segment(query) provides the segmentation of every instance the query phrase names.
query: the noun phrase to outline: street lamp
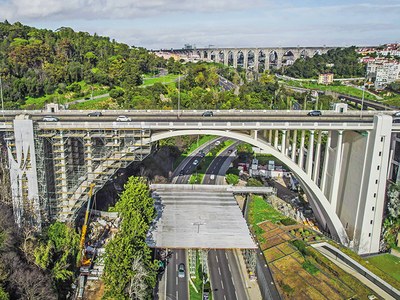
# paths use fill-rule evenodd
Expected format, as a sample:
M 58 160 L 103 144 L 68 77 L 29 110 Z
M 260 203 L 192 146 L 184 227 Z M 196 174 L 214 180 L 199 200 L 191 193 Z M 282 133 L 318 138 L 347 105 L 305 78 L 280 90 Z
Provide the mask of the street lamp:
M 363 108 L 364 99 L 365 89 L 365 81 L 363 82 L 362 93 L 361 108 L 360 114 L 360 118 L 362 118 Z
M 180 75 L 179 73 L 178 80 L 178 119 L 180 115 Z

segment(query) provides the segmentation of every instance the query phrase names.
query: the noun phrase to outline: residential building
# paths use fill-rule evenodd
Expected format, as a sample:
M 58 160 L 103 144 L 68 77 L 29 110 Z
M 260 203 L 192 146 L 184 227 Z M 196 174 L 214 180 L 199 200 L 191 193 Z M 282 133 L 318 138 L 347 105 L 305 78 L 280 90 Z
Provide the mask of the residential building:
M 400 63 L 396 61 L 382 60 L 375 60 L 377 61 L 368 63 L 367 68 L 367 78 L 371 79 L 374 83 L 375 89 L 383 89 L 390 83 L 400 79 Z
M 333 81 L 333 73 L 326 73 L 324 74 L 319 74 L 318 80 L 318 84 L 331 84 Z

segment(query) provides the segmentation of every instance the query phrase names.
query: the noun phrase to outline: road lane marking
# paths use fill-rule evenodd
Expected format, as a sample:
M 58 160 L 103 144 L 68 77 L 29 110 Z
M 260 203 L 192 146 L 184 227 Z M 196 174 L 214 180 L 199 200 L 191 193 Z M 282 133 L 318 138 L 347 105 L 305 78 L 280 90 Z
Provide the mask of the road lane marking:
M 216 260 L 218 264 L 218 256 L 216 256 Z
M 219 268 L 218 266 L 218 270 L 220 277 L 221 275 L 220 266 Z
M 176 277 L 176 285 L 178 285 L 178 277 Z
M 226 300 L 226 295 L 224 295 L 224 299 Z
M 224 289 L 223 281 L 221 280 L 222 289 Z

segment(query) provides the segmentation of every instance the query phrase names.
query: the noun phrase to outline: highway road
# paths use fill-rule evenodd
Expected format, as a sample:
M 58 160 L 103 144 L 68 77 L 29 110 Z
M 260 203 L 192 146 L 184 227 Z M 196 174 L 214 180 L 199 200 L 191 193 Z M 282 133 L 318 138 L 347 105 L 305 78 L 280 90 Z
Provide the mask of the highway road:
M 226 300 L 245 299 L 248 297 L 242 298 L 238 298 L 238 296 L 233 282 L 232 277 L 231 269 L 229 265 L 227 254 L 228 251 L 220 250 L 210 250 L 208 253 L 208 259 L 209 271 L 211 283 L 213 299 L 218 300 Z
M 179 118 L 176 111 L 103 111 L 103 116 L 97 117 L 90 117 L 86 115 L 92 111 L 61 111 L 57 113 L 52 113 L 40 111 L 5 111 L 0 113 L 0 122 L 10 122 L 19 114 L 24 114 L 35 121 L 42 121 L 43 116 L 56 116 L 62 122 L 116 122 L 117 116 L 123 115 L 131 118 L 132 122 L 142 121 L 150 123 L 153 122 L 172 122 L 177 123 L 200 122 L 269 122 L 273 121 L 290 122 L 336 122 L 371 122 L 374 114 L 379 113 L 376 111 L 364 111 L 361 118 L 359 111 L 352 111 L 345 113 L 336 113 L 332 111 L 322 111 L 322 116 L 307 116 L 308 111 L 295 110 L 289 111 L 279 110 L 281 111 L 252 111 L 231 110 L 227 111 L 213 111 L 214 116 L 210 117 L 202 117 L 202 111 L 181 111 Z M 394 111 L 386 111 L 385 114 L 392 115 Z
M 188 273 L 186 255 L 186 251 L 182 249 L 173 249 L 171 257 L 169 259 L 166 269 L 166 300 L 179 300 L 177 299 L 185 300 L 189 299 L 188 277 Z M 185 266 L 185 274 L 184 278 L 178 278 L 178 265 L 182 262 Z

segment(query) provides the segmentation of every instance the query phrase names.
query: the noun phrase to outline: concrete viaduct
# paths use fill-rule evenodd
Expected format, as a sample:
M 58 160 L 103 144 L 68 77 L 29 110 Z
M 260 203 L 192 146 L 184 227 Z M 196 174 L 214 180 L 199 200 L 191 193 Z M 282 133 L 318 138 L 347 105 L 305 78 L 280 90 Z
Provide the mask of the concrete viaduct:
M 57 122 L 43 122 L 41 111 L 9 112 L 4 118 L 0 118 L 0 136 L 8 157 L 15 219 L 20 224 L 27 219 L 39 225 L 48 220 L 73 221 L 85 202 L 90 184 L 95 182 L 98 191 L 116 171 L 134 161 L 142 160 L 151 152 L 151 148 L 157 141 L 171 137 L 189 135 L 207 135 L 224 136 L 248 143 L 278 158 L 296 175 L 307 195 L 311 206 L 321 226 L 337 240 L 362 254 L 378 252 L 384 208 L 386 187 L 392 153 L 391 147 L 393 138 L 400 129 L 400 124 L 393 124 L 390 112 L 365 111 L 361 118 L 359 112 L 337 113 L 325 110 L 320 117 L 310 117 L 303 111 L 215 111 L 213 117 L 202 117 L 199 111 L 181 111 L 178 118 L 177 111 L 104 111 L 101 118 L 86 117 L 87 112 L 71 111 L 62 111 L 55 113 L 61 120 Z M 132 122 L 116 122 L 115 117 L 123 114 L 132 117 Z
M 236 68 L 240 66 L 247 70 L 248 69 L 252 69 L 256 71 L 260 71 L 269 70 L 271 66 L 280 69 L 284 64 L 291 64 L 296 60 L 302 57 L 312 57 L 316 54 L 322 54 L 337 47 L 283 47 L 275 48 L 262 47 L 258 48 L 208 48 L 186 49 L 181 49 L 161 50 L 159 51 L 184 56 L 189 60 L 211 61 L 221 63 L 227 66 L 232 66 Z

